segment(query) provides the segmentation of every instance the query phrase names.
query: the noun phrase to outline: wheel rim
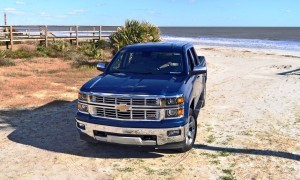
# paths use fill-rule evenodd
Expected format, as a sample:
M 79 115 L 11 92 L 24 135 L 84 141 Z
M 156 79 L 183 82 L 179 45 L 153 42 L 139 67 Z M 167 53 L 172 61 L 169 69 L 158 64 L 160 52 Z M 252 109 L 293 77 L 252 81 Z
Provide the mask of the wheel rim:
M 195 120 L 193 116 L 189 116 L 189 122 L 187 135 L 186 139 L 187 145 L 191 145 L 193 143 L 195 136 L 196 129 L 195 125 L 195 123 L 196 125 Z

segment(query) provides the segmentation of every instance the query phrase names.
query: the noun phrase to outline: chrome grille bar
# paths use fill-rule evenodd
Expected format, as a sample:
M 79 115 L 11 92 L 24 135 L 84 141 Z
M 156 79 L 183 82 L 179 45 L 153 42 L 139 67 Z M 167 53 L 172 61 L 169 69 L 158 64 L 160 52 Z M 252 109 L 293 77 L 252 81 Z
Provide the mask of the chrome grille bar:
M 159 107 L 161 105 L 160 100 L 159 98 L 132 98 L 114 97 L 110 97 L 94 95 L 91 95 L 90 98 L 89 97 L 91 103 L 107 104 L 111 105 L 110 104 L 118 105 L 116 104 L 124 104 L 134 106 L 155 106 Z
M 129 98 L 131 97 L 121 97 L 109 96 L 93 95 L 89 95 L 89 103 L 91 103 L 92 111 L 91 109 L 90 115 L 98 117 L 103 117 L 122 120 L 161 120 L 161 110 L 158 108 L 161 106 L 161 102 L 159 98 L 139 97 Z M 125 110 L 118 109 L 117 107 L 121 105 L 128 106 L 130 107 Z
M 160 120 L 160 110 L 129 110 L 125 112 L 120 111 L 116 109 L 112 109 L 108 108 L 93 106 L 93 110 L 91 111 L 91 115 L 99 117 L 105 117 L 117 119 L 128 120 Z

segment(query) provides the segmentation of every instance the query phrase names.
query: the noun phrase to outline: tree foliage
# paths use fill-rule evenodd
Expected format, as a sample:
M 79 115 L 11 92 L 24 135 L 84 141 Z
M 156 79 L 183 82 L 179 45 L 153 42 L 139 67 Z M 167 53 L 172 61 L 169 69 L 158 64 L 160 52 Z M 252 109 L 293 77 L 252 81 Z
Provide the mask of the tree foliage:
M 111 35 L 110 38 L 112 45 L 116 50 L 118 50 L 124 46 L 137 43 L 148 42 L 156 42 L 160 41 L 160 32 L 159 28 L 145 21 L 139 22 L 141 21 L 135 20 L 126 20 L 125 25 L 124 27 L 119 28 L 119 30 Z

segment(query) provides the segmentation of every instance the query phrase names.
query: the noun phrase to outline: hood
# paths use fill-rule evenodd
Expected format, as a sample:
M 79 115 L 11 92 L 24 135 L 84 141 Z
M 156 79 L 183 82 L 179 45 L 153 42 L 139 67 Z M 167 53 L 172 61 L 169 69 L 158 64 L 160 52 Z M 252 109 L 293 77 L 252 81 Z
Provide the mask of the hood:
M 185 77 L 173 75 L 155 75 L 133 74 L 125 74 L 122 73 L 118 74 L 103 74 L 92 79 L 85 84 L 81 89 L 81 91 L 86 92 L 112 93 L 115 94 L 129 94 L 150 95 L 174 95 L 178 94 L 181 87 L 184 82 Z

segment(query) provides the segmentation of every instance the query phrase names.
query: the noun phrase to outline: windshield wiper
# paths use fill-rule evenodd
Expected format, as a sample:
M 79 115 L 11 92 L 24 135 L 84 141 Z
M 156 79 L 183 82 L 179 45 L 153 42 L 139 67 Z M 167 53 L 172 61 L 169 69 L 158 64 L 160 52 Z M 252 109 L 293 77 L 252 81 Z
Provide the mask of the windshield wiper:
M 109 73 L 122 73 L 124 72 L 118 71 L 109 71 Z
M 133 71 L 129 73 L 133 73 L 134 75 L 134 73 L 139 74 L 154 74 L 151 72 L 141 72 Z
M 107 72 L 110 74 L 119 73 L 127 74 L 130 73 L 131 74 L 136 72 L 124 71 L 118 71 L 114 70 L 116 71 L 111 71 Z
M 137 72 L 135 73 L 142 74 L 154 74 L 151 72 Z

